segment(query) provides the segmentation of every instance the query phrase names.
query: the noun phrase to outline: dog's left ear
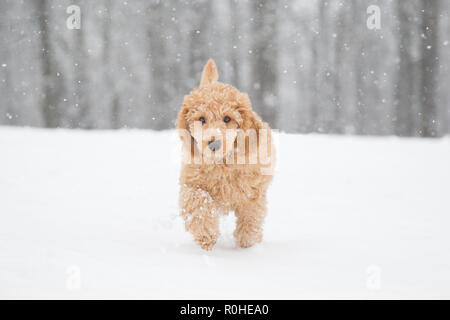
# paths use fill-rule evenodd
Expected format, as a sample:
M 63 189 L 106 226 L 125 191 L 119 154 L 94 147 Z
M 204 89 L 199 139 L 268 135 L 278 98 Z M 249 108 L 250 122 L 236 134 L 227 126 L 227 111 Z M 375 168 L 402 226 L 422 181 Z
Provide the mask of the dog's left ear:
M 176 129 L 181 130 L 186 130 L 188 129 L 186 117 L 188 110 L 188 108 L 183 104 L 182 108 L 181 109 L 178 114 L 175 124 L 176 125 Z
M 241 129 L 245 131 L 249 129 L 252 129 L 257 131 L 264 128 L 264 125 L 262 120 L 252 109 L 250 100 L 247 94 L 240 94 L 238 100 L 238 105 L 237 110 L 240 114 L 242 118 Z
M 200 86 L 211 84 L 218 81 L 218 73 L 217 68 L 215 62 L 211 59 L 209 59 L 205 66 L 203 70 L 201 79 Z

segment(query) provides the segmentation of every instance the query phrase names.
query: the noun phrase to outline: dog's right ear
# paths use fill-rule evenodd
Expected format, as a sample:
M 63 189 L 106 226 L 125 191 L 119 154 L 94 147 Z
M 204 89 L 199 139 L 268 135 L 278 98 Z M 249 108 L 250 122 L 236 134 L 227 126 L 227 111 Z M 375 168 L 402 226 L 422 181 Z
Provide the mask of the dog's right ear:
M 182 147 L 184 155 L 184 159 L 185 163 L 189 163 L 195 156 L 194 150 L 195 148 L 195 144 L 194 139 L 189 130 L 187 116 L 189 108 L 183 104 L 181 109 L 178 114 L 176 122 L 176 129 L 179 136 L 182 142 Z
M 209 59 L 205 66 L 203 70 L 201 79 L 200 86 L 211 84 L 218 81 L 218 74 L 217 67 L 215 63 L 212 59 Z
M 187 117 L 188 109 L 183 103 L 183 105 L 181 109 L 178 114 L 175 125 L 177 130 L 188 130 L 188 123 L 186 117 Z

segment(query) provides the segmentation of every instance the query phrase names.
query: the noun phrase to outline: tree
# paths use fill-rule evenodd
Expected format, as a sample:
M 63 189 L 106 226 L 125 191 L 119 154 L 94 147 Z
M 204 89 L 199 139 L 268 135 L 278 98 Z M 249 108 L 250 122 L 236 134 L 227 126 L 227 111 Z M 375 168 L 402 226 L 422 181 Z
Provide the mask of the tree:
M 52 22 L 50 17 L 51 13 L 48 0 L 37 0 L 32 2 L 37 6 L 39 25 L 41 46 L 40 50 L 43 76 L 42 90 L 43 98 L 41 107 L 44 126 L 48 128 L 55 128 L 59 126 L 61 115 L 58 106 L 59 97 L 62 90 L 62 81 L 56 77 L 55 64 L 56 62 L 54 58 L 49 25 Z
M 421 47 L 422 57 L 422 63 L 421 68 L 422 74 L 421 99 L 422 107 L 421 118 L 422 122 L 421 135 L 425 137 L 434 137 L 442 134 L 439 130 L 438 107 L 436 102 L 437 88 L 438 65 L 439 61 L 438 46 L 438 34 L 439 8 L 440 0 L 431 1 L 427 0 L 422 0 L 423 15 L 422 26 L 422 30 L 423 38 Z
M 421 42 L 421 31 L 418 23 L 418 17 L 413 13 L 419 10 L 417 0 L 410 1 L 400 1 L 396 2 L 397 20 L 398 42 L 399 62 L 397 66 L 397 79 L 395 87 L 395 116 L 394 120 L 395 126 L 395 134 L 402 136 L 418 135 L 419 131 L 417 120 L 417 116 L 420 111 L 420 100 L 419 96 L 421 83 L 420 82 L 420 67 L 419 51 L 416 45 Z
M 277 55 L 279 43 L 277 43 L 277 26 L 278 22 L 277 15 L 277 10 L 278 2 L 266 0 L 254 0 L 252 4 L 253 21 L 252 26 L 252 45 L 251 58 L 252 68 L 251 72 L 252 76 L 251 90 L 252 102 L 255 110 L 259 112 L 264 120 L 275 126 L 280 108 L 278 104 L 277 80 L 278 76 L 277 63 Z

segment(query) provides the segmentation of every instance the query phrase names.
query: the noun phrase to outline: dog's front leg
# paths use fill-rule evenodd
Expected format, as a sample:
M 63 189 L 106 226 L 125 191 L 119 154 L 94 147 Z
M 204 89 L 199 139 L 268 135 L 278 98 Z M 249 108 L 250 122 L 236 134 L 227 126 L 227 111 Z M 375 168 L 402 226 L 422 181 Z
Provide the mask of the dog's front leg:
M 186 230 L 190 232 L 193 236 L 195 241 L 205 250 L 211 250 L 215 244 L 220 234 L 219 229 L 219 211 L 209 193 L 199 188 L 191 187 L 185 185 L 181 186 L 180 198 L 181 216 L 184 217 Z
M 246 248 L 250 247 L 255 244 L 262 241 L 263 233 L 263 227 L 264 219 L 266 212 L 266 208 L 265 204 L 264 199 L 257 199 L 243 204 L 235 210 L 235 214 L 237 218 L 236 224 L 236 228 L 234 234 L 236 240 L 240 247 Z

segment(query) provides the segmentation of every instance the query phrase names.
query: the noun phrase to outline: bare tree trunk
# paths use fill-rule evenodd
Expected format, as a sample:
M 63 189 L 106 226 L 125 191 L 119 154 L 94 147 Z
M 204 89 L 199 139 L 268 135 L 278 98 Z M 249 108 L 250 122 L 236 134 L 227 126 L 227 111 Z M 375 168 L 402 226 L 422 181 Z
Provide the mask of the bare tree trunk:
M 414 87 L 413 83 L 414 79 L 412 73 L 412 63 L 411 51 L 412 43 L 411 27 L 408 12 L 409 1 L 398 1 L 397 6 L 399 30 L 399 66 L 397 83 L 396 88 L 396 96 L 395 109 L 396 113 L 395 124 L 395 133 L 400 136 L 410 136 L 412 133 L 412 125 L 413 125 L 410 112 L 412 105 L 412 95 L 414 91 Z
M 254 107 L 261 115 L 264 120 L 275 126 L 277 119 L 278 109 L 277 76 L 278 72 L 277 67 L 277 8 L 278 4 L 276 1 L 262 0 L 256 0 L 252 2 L 252 8 L 254 15 L 253 29 L 252 70 L 252 99 Z
M 190 32 L 190 44 L 189 48 L 190 56 L 190 72 L 192 85 L 189 87 L 198 86 L 198 85 L 202 69 L 208 58 L 210 58 L 204 50 L 208 43 L 208 34 L 212 10 L 212 5 L 210 1 L 201 1 L 203 2 L 193 3 L 190 9 L 193 16 L 190 22 L 193 27 Z
M 311 92 L 310 99 L 310 114 L 309 116 L 310 120 L 310 124 L 308 132 L 315 132 L 317 128 L 318 116 L 319 112 L 318 108 L 319 108 L 318 102 L 319 98 L 319 89 L 318 76 L 319 70 L 318 66 L 319 62 L 318 56 L 319 32 L 319 28 L 317 25 L 317 30 L 314 30 L 315 34 L 311 38 L 310 42 L 312 62 L 310 66 L 310 87 Z
M 232 74 L 232 81 L 233 85 L 240 89 L 241 85 L 239 74 L 239 54 L 240 50 L 239 43 L 239 39 L 238 39 L 240 28 L 240 17 L 239 6 L 236 0 L 229 0 L 230 4 L 231 18 L 232 22 L 231 31 L 232 35 L 231 42 L 232 40 L 231 46 L 231 50 L 230 54 L 231 58 Z
M 161 33 L 161 29 L 150 25 L 148 30 L 149 40 L 150 64 L 151 82 L 152 112 L 150 115 L 152 119 L 150 127 L 153 129 L 160 130 L 168 126 L 164 123 L 165 119 L 164 116 L 167 111 L 170 93 L 168 89 L 170 80 L 170 70 L 166 61 L 168 52 L 167 43 L 164 38 L 164 34 Z M 153 4 L 150 6 L 151 22 L 157 26 L 162 26 L 166 10 L 164 2 L 151 3 Z
M 420 3 L 416 0 L 409 1 L 398 1 L 396 4 L 396 9 L 398 16 L 398 48 L 399 60 L 395 90 L 394 114 L 395 114 L 394 120 L 395 134 L 401 136 L 413 136 L 418 135 L 421 131 L 421 123 L 417 120 L 421 113 L 421 101 L 420 97 L 421 89 L 421 78 L 422 74 L 421 69 L 421 63 L 416 52 L 417 46 L 421 41 L 421 18 L 414 15 L 418 10 L 417 5 Z
M 345 125 L 343 117 L 342 102 L 341 96 L 342 94 L 342 86 L 341 82 L 343 79 L 342 74 L 345 51 L 344 47 L 347 43 L 346 42 L 345 30 L 346 16 L 344 9 L 338 9 L 336 24 L 335 25 L 336 33 L 335 48 L 334 46 L 335 54 L 335 59 L 334 64 L 335 72 L 333 81 L 334 87 L 334 128 L 336 133 L 341 133 L 345 132 Z
M 110 127 L 114 129 L 119 129 L 121 125 L 120 103 L 115 89 L 113 80 L 112 75 L 111 65 L 112 35 L 112 29 L 111 31 L 112 23 L 112 14 L 114 9 L 114 5 L 112 0 L 106 0 L 105 4 L 106 8 L 106 13 L 105 20 L 103 26 L 103 40 L 104 44 L 103 51 L 103 62 L 104 60 L 103 71 L 104 80 L 107 84 L 106 88 L 110 88 L 111 92 L 109 96 L 110 122 Z
M 55 61 L 52 55 L 52 50 L 50 42 L 50 31 L 49 27 L 50 11 L 48 0 L 35 0 L 35 4 L 37 8 L 41 38 L 41 59 L 43 74 L 43 94 L 44 98 L 41 106 L 44 126 L 48 128 L 55 128 L 59 126 L 60 122 L 60 113 L 58 109 L 58 91 L 60 91 L 61 82 L 56 79 L 53 65 Z
M 354 43 L 352 47 L 354 58 L 353 62 L 354 66 L 354 81 L 356 105 L 354 117 L 353 122 L 354 120 L 355 133 L 360 134 L 365 134 L 365 126 L 364 128 L 366 112 L 365 111 L 366 107 L 364 93 L 364 83 L 365 81 L 363 73 L 363 69 L 364 63 L 362 53 L 364 49 L 363 40 L 360 34 L 361 30 L 353 30 Z M 357 0 L 353 0 L 352 5 L 354 21 L 353 22 L 355 26 L 359 26 L 361 28 L 365 27 L 361 17 L 364 14 L 365 10 L 364 6 Z
M 11 78 L 11 72 L 8 66 L 11 56 L 10 52 L 3 47 L 0 51 L 0 61 L 2 62 L 2 66 L 0 66 L 0 112 L 0 124 L 15 125 L 16 119 L 15 114 L 13 108 L 11 96 L 12 88 L 10 88 Z M 6 2 L 0 2 L 0 46 L 5 47 L 8 41 L 8 39 L 6 35 L 7 29 L 3 23 L 6 19 L 6 15 L 9 9 L 10 4 Z
M 311 103 L 311 132 L 322 131 L 324 124 L 322 120 L 323 111 L 323 107 L 322 103 L 324 99 L 322 99 L 323 93 L 323 76 L 326 71 L 327 57 L 324 53 L 324 49 L 326 33 L 326 18 L 325 14 L 326 6 L 327 5 L 325 0 L 321 0 L 317 2 L 318 6 L 317 28 L 312 38 L 312 54 L 311 77 L 313 84 L 313 91 Z
M 87 74 L 86 61 L 89 57 L 84 53 L 86 53 L 84 33 L 84 28 L 77 30 L 73 30 L 76 32 L 75 37 L 75 42 L 76 40 L 78 51 L 73 55 L 76 55 L 75 66 L 74 70 L 75 76 L 75 99 L 76 109 L 79 111 L 75 120 L 76 123 L 72 123 L 72 126 L 81 128 L 86 129 L 91 129 L 92 127 L 91 120 L 89 116 L 90 108 L 89 93 L 90 89 Z
M 438 30 L 439 8 L 439 0 L 429 1 L 431 0 L 423 0 L 423 12 L 422 31 L 423 35 L 422 50 L 422 85 L 421 89 L 422 113 L 422 136 L 429 137 L 434 137 L 440 135 L 438 123 L 438 107 L 436 101 L 436 92 L 438 69 L 439 56 L 438 53 Z

